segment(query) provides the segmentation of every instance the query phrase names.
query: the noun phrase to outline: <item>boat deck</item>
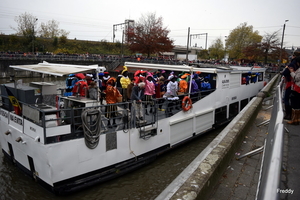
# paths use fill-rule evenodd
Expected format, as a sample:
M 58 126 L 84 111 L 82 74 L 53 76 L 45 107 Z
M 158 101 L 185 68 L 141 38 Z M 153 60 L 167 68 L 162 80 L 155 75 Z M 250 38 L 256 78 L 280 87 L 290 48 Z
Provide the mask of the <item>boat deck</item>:
M 100 134 L 107 134 L 122 130 L 125 132 L 132 128 L 139 128 L 141 133 L 140 137 L 145 139 L 148 135 L 152 136 L 151 127 L 157 127 L 158 121 L 174 115 L 182 110 L 182 106 L 181 104 L 183 97 L 190 94 L 178 95 L 179 100 L 170 100 L 163 98 L 154 99 L 152 105 L 148 105 L 145 109 L 147 102 L 143 102 L 142 111 L 143 115 L 141 119 L 132 116 L 136 112 L 132 102 L 127 102 L 117 103 L 117 110 L 113 117 L 109 118 L 107 116 L 107 105 L 105 100 L 101 106 L 100 102 L 83 97 L 62 97 L 58 98 L 54 95 L 45 95 L 39 99 L 37 104 L 30 104 L 20 101 L 19 102 L 22 106 L 23 110 L 21 116 L 15 115 L 21 120 L 25 119 L 43 129 L 44 136 L 44 144 L 66 141 L 69 140 L 84 137 L 84 128 L 85 126 L 92 130 L 98 128 L 93 125 L 98 113 L 90 114 L 89 119 L 83 120 L 82 113 L 86 111 L 89 112 L 94 110 L 98 110 L 100 114 Z M 1 107 L 4 109 L 14 113 L 13 108 L 7 96 L 1 95 Z M 215 90 L 203 91 L 190 95 L 192 102 L 195 102 L 203 98 Z M 69 130 L 61 133 L 55 133 L 47 134 L 47 129 L 54 127 L 58 128 L 70 126 Z M 146 130 L 150 128 L 150 132 Z M 85 120 L 87 124 L 84 123 Z

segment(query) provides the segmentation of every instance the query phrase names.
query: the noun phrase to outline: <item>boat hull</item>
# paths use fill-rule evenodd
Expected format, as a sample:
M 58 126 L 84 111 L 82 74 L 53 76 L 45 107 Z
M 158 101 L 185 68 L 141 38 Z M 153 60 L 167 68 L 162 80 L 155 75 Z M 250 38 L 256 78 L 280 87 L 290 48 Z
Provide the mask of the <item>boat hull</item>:
M 218 126 L 226 124 L 236 116 L 245 106 L 264 86 L 263 78 L 255 82 L 245 84 L 241 83 L 242 77 L 248 75 L 248 69 L 232 70 L 200 69 L 211 80 L 212 86 L 211 90 L 185 94 L 179 97 L 179 102 L 164 98 L 155 99 L 153 104 L 154 112 L 147 116 L 144 109 L 143 120 L 136 119 L 134 105 L 129 111 L 127 102 L 117 104 L 116 126 L 110 126 L 106 113 L 108 105 L 101 105 L 98 101 L 74 96 L 61 98 L 64 103 L 64 108 L 59 108 L 54 105 L 36 105 L 29 102 L 22 102 L 22 115 L 15 112 L 10 104 L 8 95 L 5 96 L 5 89 L 1 88 L 2 102 L 0 109 L 0 136 L 2 151 L 14 164 L 48 190 L 58 194 L 67 194 L 117 177 L 146 165 L 153 161 L 161 154 L 194 139 L 204 133 L 208 132 Z M 22 87 L 10 89 L 25 100 L 35 100 L 35 87 Z M 190 97 L 193 104 L 187 109 L 182 109 L 181 100 L 185 97 Z M 158 108 L 165 108 L 173 113 L 165 112 Z M 185 70 L 186 66 L 182 66 L 179 70 Z M 259 75 L 263 77 L 263 71 Z

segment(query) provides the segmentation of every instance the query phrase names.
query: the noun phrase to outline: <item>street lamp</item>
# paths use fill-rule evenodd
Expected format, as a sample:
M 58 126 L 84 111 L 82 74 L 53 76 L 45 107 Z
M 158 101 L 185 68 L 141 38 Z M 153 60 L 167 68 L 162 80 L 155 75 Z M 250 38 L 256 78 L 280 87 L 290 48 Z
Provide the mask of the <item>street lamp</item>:
M 34 28 L 35 24 L 38 19 L 39 18 L 36 18 L 34 23 L 33 24 L 32 40 L 32 51 L 34 55 Z
M 229 57 L 227 53 L 227 47 L 226 43 L 227 43 L 228 36 L 225 36 L 224 50 L 224 61 L 227 62 L 228 62 L 228 59 Z
M 289 20 L 285 20 L 285 22 L 283 26 L 283 31 L 281 43 L 280 53 L 279 62 L 282 63 L 281 58 L 282 60 L 282 51 L 283 45 L 284 37 L 286 22 L 290 21 Z M 280 67 L 279 68 L 280 70 Z

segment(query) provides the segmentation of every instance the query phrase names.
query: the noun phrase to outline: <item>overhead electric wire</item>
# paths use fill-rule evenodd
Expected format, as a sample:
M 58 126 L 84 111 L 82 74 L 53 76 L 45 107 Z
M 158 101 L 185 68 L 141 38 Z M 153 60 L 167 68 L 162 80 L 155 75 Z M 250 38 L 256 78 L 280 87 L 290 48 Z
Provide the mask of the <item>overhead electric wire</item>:
M 104 36 L 99 34 L 106 34 L 103 39 L 111 36 L 112 32 L 112 25 L 116 22 L 108 18 L 104 18 L 99 19 L 96 17 L 91 18 L 86 16 L 71 15 L 67 15 L 63 12 L 57 13 L 47 11 L 43 11 L 32 9 L 26 9 L 26 13 L 36 16 L 39 20 L 39 22 L 47 22 L 51 20 L 55 20 L 59 23 L 59 27 L 69 32 L 70 32 L 71 38 L 75 36 L 78 40 L 79 38 L 77 37 L 100 38 Z M 0 11 L 0 19 L 13 19 L 19 15 L 24 13 L 24 9 L 13 8 L 11 7 L 1 6 Z M 210 31 L 232 31 L 235 27 L 231 28 L 200 28 L 192 29 L 193 32 L 198 31 L 204 32 L 208 32 L 208 36 L 207 36 L 209 40 L 214 37 L 220 37 L 209 34 Z M 174 39 L 179 38 L 187 38 L 187 28 L 180 29 L 176 29 L 170 30 L 170 37 Z M 252 27 L 255 29 L 259 29 L 278 28 L 282 29 L 282 25 L 275 26 L 270 26 Z M 81 34 L 79 35 L 75 33 L 83 33 L 88 32 L 98 35 L 94 36 Z M 73 31 L 67 28 L 71 26 L 75 27 L 74 26 L 78 27 L 78 30 L 73 29 Z M 10 32 L 13 30 L 8 30 L 6 26 L 0 31 Z M 299 26 L 294 26 L 288 25 L 289 28 L 300 28 Z M 286 36 L 299 37 L 298 35 L 292 35 L 286 34 Z M 94 29 L 92 31 L 82 29 Z M 97 29 L 101 29 L 98 32 Z M 174 35 L 171 33 L 175 33 Z M 55 16 L 55 18 L 52 17 Z
M 54 14 L 55 13 L 48 13 L 48 14 L 52 16 L 48 18 L 42 17 L 40 17 L 34 14 L 30 13 L 28 14 L 31 14 L 36 17 L 40 20 L 48 21 L 53 19 L 61 24 L 80 25 L 82 25 L 88 27 L 108 28 L 111 28 L 111 25 L 105 25 L 105 23 L 114 23 L 109 20 L 105 19 L 101 19 L 101 22 L 106 22 L 102 24 L 99 24 L 99 19 L 91 18 L 84 17 L 86 20 L 93 21 L 93 23 L 89 23 L 83 22 L 83 17 L 72 16 L 70 15 L 60 15 L 62 14 L 58 15 L 62 17 L 63 18 L 58 17 L 56 17 L 60 19 L 58 20 L 52 17 Z M 14 13 L 12 12 L 8 12 L 4 11 L 6 12 L 4 15 L 9 17 L 13 17 L 11 19 L 21 14 Z M 42 12 L 41 16 L 45 16 L 45 13 L 46 13 L 46 17 L 47 16 L 47 12 L 46 12 Z M 0 16 L 3 15 L 2 13 L 3 8 L 0 8 Z M 55 15 L 58 16 L 56 13 Z

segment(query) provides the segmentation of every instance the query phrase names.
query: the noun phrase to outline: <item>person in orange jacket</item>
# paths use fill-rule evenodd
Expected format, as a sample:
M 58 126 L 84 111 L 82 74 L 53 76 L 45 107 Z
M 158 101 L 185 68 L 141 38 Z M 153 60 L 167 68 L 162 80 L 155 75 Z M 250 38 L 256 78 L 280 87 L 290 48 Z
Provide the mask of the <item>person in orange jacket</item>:
M 117 101 L 117 97 L 122 97 L 122 96 L 119 91 L 115 86 L 116 86 L 116 79 L 113 77 L 112 77 L 106 81 L 107 86 L 105 91 L 106 97 L 106 101 L 107 105 L 105 111 L 106 114 L 105 115 L 108 119 L 108 126 L 111 127 L 110 119 L 113 118 L 113 122 L 112 126 L 115 126 L 116 124 L 115 118 L 117 115 L 117 104 L 116 106 Z
M 188 84 L 186 80 L 187 76 L 187 74 L 185 74 L 181 76 L 181 80 L 179 82 L 179 88 L 178 92 L 183 93 L 187 93 L 188 89 Z

